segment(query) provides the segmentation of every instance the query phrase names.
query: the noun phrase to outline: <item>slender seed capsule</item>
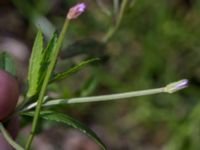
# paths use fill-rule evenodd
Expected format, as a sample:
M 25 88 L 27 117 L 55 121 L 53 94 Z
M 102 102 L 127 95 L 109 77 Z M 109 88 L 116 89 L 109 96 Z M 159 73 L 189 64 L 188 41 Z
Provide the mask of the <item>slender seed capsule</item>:
M 0 68 L 0 121 L 4 120 L 7 117 L 13 112 L 16 106 L 18 100 L 19 94 L 19 89 L 17 81 L 12 75 L 4 70 L 1 70 Z

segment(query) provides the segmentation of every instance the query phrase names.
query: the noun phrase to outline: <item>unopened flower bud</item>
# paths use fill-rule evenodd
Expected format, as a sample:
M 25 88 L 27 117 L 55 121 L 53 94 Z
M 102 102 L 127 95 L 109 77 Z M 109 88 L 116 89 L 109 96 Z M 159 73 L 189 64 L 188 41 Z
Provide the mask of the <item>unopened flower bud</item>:
M 67 15 L 68 20 L 69 19 L 73 19 L 77 18 L 80 14 L 84 12 L 86 7 L 85 3 L 79 3 L 75 5 L 76 6 L 71 7 Z
M 166 86 L 164 91 L 168 93 L 173 93 L 179 90 L 186 88 L 188 85 L 188 80 L 186 79 L 182 79 L 182 80 L 175 82 L 171 83 Z

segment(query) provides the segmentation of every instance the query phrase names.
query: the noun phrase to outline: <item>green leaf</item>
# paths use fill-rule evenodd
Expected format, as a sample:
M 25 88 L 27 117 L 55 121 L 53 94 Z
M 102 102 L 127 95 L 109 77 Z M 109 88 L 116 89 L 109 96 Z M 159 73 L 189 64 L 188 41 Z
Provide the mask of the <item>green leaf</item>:
M 16 72 L 13 61 L 10 55 L 9 56 L 6 52 L 2 52 L 1 54 L 0 52 L 0 68 L 4 70 L 5 70 L 13 75 L 16 75 Z
M 50 83 L 60 80 L 61 80 L 71 75 L 71 74 L 75 73 L 80 70 L 80 69 L 84 67 L 90 63 L 94 62 L 95 61 L 100 60 L 97 58 L 93 58 L 85 61 L 83 61 L 69 69 L 70 70 L 65 71 L 55 74 L 51 80 L 50 79 Z
M 43 39 L 42 32 L 39 30 L 36 37 L 32 50 L 32 53 L 29 62 L 28 78 L 28 82 L 29 88 L 27 94 L 28 97 L 30 97 L 34 96 L 37 92 L 39 86 L 38 85 L 40 78 L 40 72 L 41 64 L 43 60 L 42 52 L 43 48 Z
M 43 59 L 40 70 L 41 76 L 40 80 L 40 84 L 38 85 L 42 85 L 42 83 L 46 74 L 47 70 L 51 60 L 53 60 L 51 59 L 56 56 L 54 56 L 54 51 L 53 53 L 57 40 L 57 35 L 55 32 L 52 38 L 47 45 L 46 49 L 43 50 L 43 54 L 41 55 L 43 55 Z
M 57 40 L 57 36 L 55 33 L 52 38 L 47 45 L 47 46 L 44 50 L 43 47 L 43 39 L 41 31 L 39 31 L 36 37 L 33 48 L 32 53 L 30 60 L 29 67 L 28 78 L 29 88 L 27 96 L 30 97 L 31 97 L 37 94 L 40 90 L 40 88 L 42 84 L 47 71 L 48 67 L 53 56 L 53 50 L 56 44 Z
M 96 134 L 89 128 L 83 124 L 71 117 L 67 115 L 61 113 L 50 111 L 43 111 L 41 112 L 40 113 L 40 117 L 42 117 L 42 118 L 50 121 L 54 121 L 58 122 L 63 123 L 71 127 L 78 129 L 89 136 L 91 138 L 104 150 L 106 150 L 106 147 Z M 22 115 L 31 116 L 31 117 L 34 116 L 34 112 L 33 111 L 31 112 L 27 112 L 22 114 Z

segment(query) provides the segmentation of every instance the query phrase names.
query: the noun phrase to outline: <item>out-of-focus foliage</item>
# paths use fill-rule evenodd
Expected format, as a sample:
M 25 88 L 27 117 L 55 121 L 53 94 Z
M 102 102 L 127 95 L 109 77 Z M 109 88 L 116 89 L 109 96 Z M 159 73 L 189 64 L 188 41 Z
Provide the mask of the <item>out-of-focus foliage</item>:
M 110 24 L 114 22 L 115 18 L 106 14 L 98 4 L 94 1 L 85 0 L 88 6 L 88 10 L 78 20 L 74 21 L 70 24 L 70 31 L 68 32 L 58 64 L 57 71 L 65 70 L 70 66 L 75 64 L 82 59 L 95 56 L 106 58 L 105 61 L 92 65 L 84 69 L 75 75 L 57 84 L 53 84 L 49 87 L 52 91 L 51 95 L 58 95 L 65 98 L 86 95 L 96 95 L 143 89 L 158 87 L 167 83 L 187 77 L 190 81 L 189 87 L 183 91 L 170 95 L 160 94 L 160 95 L 135 98 L 131 100 L 126 100 L 118 102 L 103 102 L 88 104 L 79 104 L 68 106 L 63 106 L 55 109 L 60 109 L 73 116 L 79 118 L 89 126 L 93 127 L 108 146 L 108 149 L 154 149 L 177 150 L 195 150 L 200 149 L 200 104 L 199 100 L 200 94 L 200 41 L 200 1 L 196 0 L 138 0 L 132 5 L 129 4 L 122 19 L 122 23 L 112 39 L 105 46 L 99 43 L 104 36 L 108 29 Z M 22 27 L 16 32 L 17 27 L 13 28 L 6 26 L 0 25 L 0 36 L 2 37 L 7 33 L 11 33 L 20 39 L 29 46 L 35 34 L 35 27 L 38 23 L 42 26 L 41 29 L 45 29 L 45 25 L 52 25 L 59 28 L 65 17 L 67 9 L 75 1 L 54 0 L 50 1 L 46 0 L 34 1 L 29 1 L 34 12 L 37 12 L 36 18 L 27 16 L 30 9 L 24 11 L 26 1 L 22 2 L 13 0 L 14 3 L 4 1 L 0 7 L 0 18 L 5 17 L 5 8 L 9 8 L 10 12 L 17 20 L 13 24 Z M 88 39 L 99 44 L 90 44 L 85 47 L 85 53 L 79 49 L 72 55 L 68 54 L 70 49 L 76 50 L 72 47 L 67 47 L 78 41 L 88 41 Z M 112 9 L 112 1 L 102 0 L 107 10 Z M 47 28 L 51 30 L 46 31 L 46 38 L 53 32 L 53 28 Z M 1 24 L 8 24 L 9 18 L 3 22 L 0 20 Z
M 1 52 L 0 55 L 0 68 L 4 70 L 5 70 L 13 75 L 15 75 L 15 71 L 16 72 L 14 65 L 13 67 L 13 61 L 11 57 L 7 53 L 3 52 Z

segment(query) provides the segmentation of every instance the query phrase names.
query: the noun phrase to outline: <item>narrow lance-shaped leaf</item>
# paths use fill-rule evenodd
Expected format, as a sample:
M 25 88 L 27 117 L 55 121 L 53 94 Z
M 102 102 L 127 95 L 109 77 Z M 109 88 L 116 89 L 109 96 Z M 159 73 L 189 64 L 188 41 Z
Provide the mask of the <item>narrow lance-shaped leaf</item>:
M 40 112 L 40 117 L 42 117 L 42 118 L 50 121 L 54 121 L 58 122 L 63 123 L 71 127 L 78 129 L 89 136 L 91 138 L 104 150 L 106 150 L 106 147 L 96 134 L 89 128 L 80 122 L 69 116 L 61 113 L 50 111 L 44 111 Z M 26 112 L 21 115 L 29 116 L 33 116 L 34 114 L 34 112 Z
M 16 73 L 15 67 L 14 66 L 13 61 L 10 55 L 5 52 L 1 52 L 3 53 L 0 53 L 0 68 L 4 70 L 5 70 L 13 75 L 17 74 Z
M 38 89 L 38 85 L 40 78 L 40 71 L 41 63 L 43 60 L 42 52 L 43 48 L 43 39 L 42 32 L 39 30 L 38 32 L 35 40 L 34 43 L 32 50 L 31 56 L 29 62 L 28 78 L 28 82 L 29 88 L 27 94 L 28 97 L 30 97 L 36 94 Z
M 80 70 L 80 69 L 93 62 L 99 60 L 98 58 L 93 58 L 85 61 L 83 61 L 76 65 L 70 68 L 68 69 L 70 70 L 65 71 L 55 74 L 51 80 L 50 79 L 50 83 L 60 80 L 61 80 L 69 76 L 74 73 L 75 73 Z
M 42 83 L 44 79 L 46 73 L 51 60 L 52 60 L 52 57 L 56 57 L 52 54 L 54 54 L 53 50 L 54 50 L 57 40 L 57 35 L 55 32 L 52 38 L 47 45 L 46 49 L 43 50 L 43 59 L 40 70 L 41 76 L 39 85 L 42 85 Z
M 53 50 L 55 46 L 55 44 L 57 40 L 57 36 L 55 33 L 52 38 L 47 45 L 47 46 L 44 50 L 43 48 L 43 44 L 42 40 L 43 40 L 41 32 L 39 31 L 37 36 L 33 47 L 33 51 L 31 56 L 29 68 L 29 76 L 28 74 L 29 87 L 28 96 L 31 97 L 37 94 L 40 90 L 40 88 L 42 84 L 50 62 L 52 57 L 54 57 L 53 54 Z M 37 42 L 39 44 L 36 46 Z

